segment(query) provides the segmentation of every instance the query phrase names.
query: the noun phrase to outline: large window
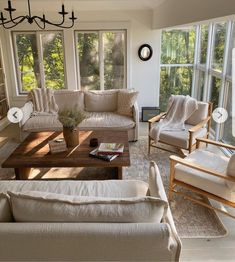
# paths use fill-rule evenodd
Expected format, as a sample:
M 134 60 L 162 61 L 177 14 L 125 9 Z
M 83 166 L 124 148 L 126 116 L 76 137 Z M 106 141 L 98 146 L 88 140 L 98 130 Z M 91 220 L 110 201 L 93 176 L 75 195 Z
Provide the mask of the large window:
M 194 49 L 195 49 L 195 27 L 189 27 L 189 28 L 166 30 L 162 31 L 162 39 L 161 68 L 160 91 L 160 106 L 162 110 L 165 110 L 167 105 L 168 100 L 171 94 L 185 94 L 183 95 L 191 94 L 191 90 L 193 77 Z
M 76 43 L 77 49 L 80 80 L 81 89 L 86 90 L 96 90 L 119 89 L 126 88 L 126 31 L 80 31 L 76 33 Z
M 29 91 L 35 88 L 47 88 L 60 89 L 65 88 L 64 58 L 63 43 L 63 36 L 61 32 L 14 32 L 13 35 L 16 61 L 16 65 L 18 80 L 19 93 L 24 93 Z
M 223 125 L 212 121 L 212 133 L 216 139 L 235 144 L 235 139 L 232 134 L 232 125 L 235 125 L 232 120 L 235 118 L 232 114 L 232 78 L 231 74 L 232 62 L 232 49 L 235 48 L 235 21 L 225 21 L 223 22 L 216 22 L 198 25 L 190 29 L 180 28 L 176 28 L 162 31 L 161 75 L 160 88 L 160 107 L 164 110 L 168 99 L 171 94 L 190 94 L 199 100 L 204 101 L 211 101 L 213 104 L 213 109 L 220 107 L 227 109 L 228 113 L 228 119 Z

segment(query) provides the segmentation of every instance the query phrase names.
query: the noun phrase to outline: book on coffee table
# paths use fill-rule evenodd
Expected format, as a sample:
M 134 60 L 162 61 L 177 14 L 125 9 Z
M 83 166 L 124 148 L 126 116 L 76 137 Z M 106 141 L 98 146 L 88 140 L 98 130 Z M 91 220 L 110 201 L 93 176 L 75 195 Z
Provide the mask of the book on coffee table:
M 98 154 L 107 155 L 119 155 L 123 153 L 124 149 L 124 144 L 122 143 L 100 143 L 99 147 L 98 148 Z
M 109 162 L 113 160 L 117 157 L 118 157 L 117 153 L 116 155 L 111 155 L 107 154 L 103 155 L 102 154 L 98 154 L 98 148 L 97 148 L 95 149 L 89 153 L 89 156 L 92 157 L 100 159 L 105 161 L 109 161 Z

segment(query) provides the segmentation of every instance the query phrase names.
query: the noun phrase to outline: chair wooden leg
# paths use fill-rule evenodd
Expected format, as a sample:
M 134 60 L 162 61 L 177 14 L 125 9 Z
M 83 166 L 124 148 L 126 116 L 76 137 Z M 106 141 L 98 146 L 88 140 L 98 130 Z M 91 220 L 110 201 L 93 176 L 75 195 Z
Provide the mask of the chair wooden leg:
M 148 154 L 150 154 L 151 144 L 151 139 L 149 135 L 148 140 Z
M 174 189 L 174 174 L 175 170 L 174 170 L 176 162 L 175 164 L 175 161 L 171 160 L 170 161 L 170 181 L 169 190 L 168 197 L 169 201 L 171 201 L 173 197 Z

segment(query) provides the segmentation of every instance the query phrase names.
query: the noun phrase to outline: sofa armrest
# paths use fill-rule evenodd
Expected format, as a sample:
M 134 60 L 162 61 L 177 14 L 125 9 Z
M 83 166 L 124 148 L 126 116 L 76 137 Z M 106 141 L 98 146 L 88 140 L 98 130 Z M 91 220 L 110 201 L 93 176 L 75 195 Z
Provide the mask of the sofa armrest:
M 19 124 L 21 128 L 24 125 L 30 117 L 33 112 L 33 103 L 30 101 L 28 101 L 28 103 L 27 101 L 21 109 L 23 113 L 23 117 Z
M 136 102 L 133 107 L 133 118 L 135 122 L 139 122 L 139 108 L 137 102 Z
M 159 170 L 157 164 L 153 161 L 150 162 L 149 175 L 149 183 L 150 195 L 154 197 L 158 197 L 168 202 L 168 201 L 163 184 Z M 172 239 L 171 237 L 172 245 L 175 250 L 175 261 L 179 261 L 179 257 L 180 257 L 182 243 L 181 242 L 176 229 L 171 211 L 169 206 L 163 222 L 168 223 L 170 227 L 171 231 Z

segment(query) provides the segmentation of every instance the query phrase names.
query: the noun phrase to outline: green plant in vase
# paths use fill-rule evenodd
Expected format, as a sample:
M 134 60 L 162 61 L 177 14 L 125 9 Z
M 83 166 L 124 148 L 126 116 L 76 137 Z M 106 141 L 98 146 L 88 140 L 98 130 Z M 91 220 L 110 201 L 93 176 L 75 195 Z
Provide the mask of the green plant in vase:
M 63 133 L 65 141 L 66 141 L 67 147 L 73 147 L 78 145 L 79 143 L 78 125 L 85 119 L 87 118 L 87 115 L 80 109 L 76 107 L 75 107 L 71 109 L 66 108 L 59 110 L 58 115 L 58 120 L 62 123 L 63 127 Z

